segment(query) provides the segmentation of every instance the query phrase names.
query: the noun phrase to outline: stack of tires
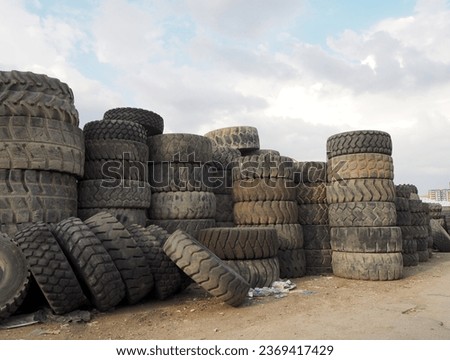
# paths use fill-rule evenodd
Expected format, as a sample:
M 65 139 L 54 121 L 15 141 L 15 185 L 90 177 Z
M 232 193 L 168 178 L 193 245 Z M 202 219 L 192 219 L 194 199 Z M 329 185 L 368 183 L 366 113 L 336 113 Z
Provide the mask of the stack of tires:
M 296 199 L 296 189 L 293 180 L 293 161 L 289 158 L 268 153 L 261 155 L 241 156 L 238 160 L 233 177 L 234 220 L 237 227 L 270 227 L 277 230 L 279 242 L 278 256 L 279 262 L 279 273 L 282 278 L 290 278 L 303 276 L 305 272 L 305 263 L 303 245 L 303 231 L 298 222 L 298 209 Z
M 417 241 L 414 235 L 414 228 L 412 228 L 412 218 L 409 203 L 409 199 L 412 185 L 404 184 L 395 186 L 396 194 L 395 200 L 397 217 L 397 226 L 400 227 L 402 234 L 402 249 L 403 265 L 406 267 L 413 266 L 417 266 L 419 262 L 419 256 L 417 252 Z
M 411 228 L 412 235 L 415 240 L 417 244 L 417 253 L 419 258 L 419 262 L 424 262 L 428 261 L 429 257 L 428 247 L 429 239 L 429 215 L 427 214 L 428 208 L 424 204 L 417 193 L 417 188 L 414 186 L 410 195 L 409 201 L 409 205 L 411 213 Z
M 443 214 L 443 208 L 441 204 L 437 203 L 429 203 L 429 215 L 431 219 L 437 220 L 437 221 L 441 226 L 445 227 L 445 217 Z
M 146 222 L 146 209 L 150 206 L 151 198 L 151 190 L 148 181 L 146 162 L 148 157 L 148 146 L 146 145 L 147 133 L 144 127 L 138 123 L 125 120 L 100 120 L 90 122 L 85 125 L 84 130 L 86 145 L 86 170 L 84 178 L 78 185 L 79 193 L 79 217 L 84 220 L 99 212 L 106 211 L 115 216 L 125 225 L 130 225 L 136 223 L 144 226 Z
M 79 116 L 74 104 L 74 96 L 68 85 L 54 78 L 29 72 L 10 71 L 0 71 L 0 231 L 12 236 L 21 229 L 37 221 L 53 223 L 77 214 L 77 177 L 82 177 L 84 170 L 84 143 L 83 134 L 79 126 Z
M 429 258 L 431 258 L 433 254 L 433 241 L 432 230 L 430 220 L 431 222 L 429 202 L 427 203 L 423 202 L 423 207 L 425 214 L 428 233 L 427 242 L 427 247 Z
M 208 180 L 208 170 L 212 160 L 212 143 L 210 139 L 199 135 L 179 133 L 181 134 L 165 134 L 148 137 L 149 153 L 149 178 L 153 193 L 151 205 L 149 209 L 149 224 L 157 225 L 172 233 L 179 228 L 196 238 L 200 229 L 215 227 L 216 199 Z
M 305 259 L 306 265 L 306 274 L 311 275 L 317 275 L 332 272 L 331 264 L 332 254 L 330 240 L 330 232 L 328 220 L 328 208 L 326 190 L 326 162 L 296 162 L 295 167 L 294 180 L 297 187 L 297 200 L 299 212 L 299 222 L 303 229 Z
M 450 230 L 450 207 L 448 206 L 443 206 L 441 212 L 442 217 L 444 220 L 444 227 L 447 232 L 449 232 Z M 430 213 L 430 217 L 431 219 L 431 215 Z M 431 213 L 431 210 L 430 211 Z
M 328 175 L 327 196 L 329 204 L 330 237 L 332 249 L 332 268 L 335 275 L 346 278 L 368 280 L 393 280 L 401 278 L 403 273 L 402 244 L 401 230 L 396 225 L 395 189 L 393 181 L 393 175 L 392 144 L 390 135 L 384 132 L 364 130 L 341 133 L 332 136 L 327 139 Z

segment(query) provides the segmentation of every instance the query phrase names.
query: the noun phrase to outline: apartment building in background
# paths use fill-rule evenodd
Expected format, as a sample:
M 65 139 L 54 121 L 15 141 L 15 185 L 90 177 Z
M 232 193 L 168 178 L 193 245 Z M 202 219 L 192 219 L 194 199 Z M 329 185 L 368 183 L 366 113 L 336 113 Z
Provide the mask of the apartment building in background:
M 441 201 L 439 202 L 446 201 L 450 201 L 450 189 L 434 189 L 432 190 L 428 190 L 428 198 L 435 201 Z M 449 186 L 450 188 L 450 184 L 449 182 Z

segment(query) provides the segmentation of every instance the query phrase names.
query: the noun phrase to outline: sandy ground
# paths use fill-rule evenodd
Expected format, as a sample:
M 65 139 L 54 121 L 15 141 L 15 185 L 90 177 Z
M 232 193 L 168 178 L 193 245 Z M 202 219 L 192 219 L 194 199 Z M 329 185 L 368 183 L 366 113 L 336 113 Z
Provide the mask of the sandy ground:
M 56 322 L 42 323 L 11 330 L 0 330 L 0 339 L 213 339 L 359 339 L 450 339 L 450 253 L 435 253 L 430 261 L 411 268 L 405 268 L 403 280 L 387 282 L 373 282 L 342 279 L 334 276 L 311 276 L 292 280 L 298 285 L 287 297 L 278 299 L 273 297 L 248 299 L 244 305 L 238 308 L 231 307 L 214 299 L 201 289 L 192 285 L 184 292 L 166 301 L 150 301 L 134 306 L 120 308 L 108 313 L 95 313 L 89 322 L 60 324 Z

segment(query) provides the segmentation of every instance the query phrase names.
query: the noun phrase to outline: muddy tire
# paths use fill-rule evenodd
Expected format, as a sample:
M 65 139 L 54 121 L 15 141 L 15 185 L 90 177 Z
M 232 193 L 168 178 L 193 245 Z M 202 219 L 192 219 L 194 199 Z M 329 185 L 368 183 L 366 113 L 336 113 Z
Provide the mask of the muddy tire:
M 396 226 L 396 215 L 395 204 L 391 202 L 346 202 L 348 203 L 329 204 L 329 222 L 331 227 L 380 226 Z
M 450 236 L 445 230 L 437 221 L 433 219 L 430 223 L 432 232 L 433 242 L 434 247 L 438 249 L 439 251 L 444 252 L 450 252 Z
M 330 236 L 330 229 L 328 225 L 303 225 L 302 228 L 303 228 L 304 242 L 303 248 L 305 249 L 314 250 L 331 249 Z
M 15 312 L 23 302 L 27 293 L 29 285 L 30 274 L 25 256 L 17 245 L 13 243 L 7 235 L 0 233 L 0 321 L 15 313 Z
M 419 255 L 416 251 L 416 253 L 410 253 L 412 254 L 406 253 L 402 253 L 403 261 L 403 266 L 406 267 L 417 266 L 419 263 Z
M 278 255 L 280 270 L 280 277 L 285 279 L 286 278 L 296 278 L 303 277 L 306 273 L 306 266 L 305 251 L 302 249 L 293 249 L 289 250 L 279 250 Z
M 233 208 L 234 204 L 233 199 L 231 195 L 215 194 L 216 198 L 216 212 L 214 217 L 216 222 L 228 222 L 233 223 L 234 221 Z
M 240 156 L 236 161 L 236 166 L 233 170 L 233 181 L 241 180 L 264 179 L 266 178 L 273 179 L 281 178 L 293 181 L 294 167 L 294 162 L 290 157 L 267 154 L 266 155 Z
M 212 143 L 212 161 L 218 168 L 223 169 L 227 169 L 231 170 L 233 165 L 237 158 L 241 156 L 241 152 L 239 150 L 232 148 L 228 146 L 220 146 L 213 142 Z
M 91 140 L 120 140 L 140 142 L 145 144 L 147 139 L 146 130 L 139 124 L 133 122 L 120 120 L 97 120 L 86 123 L 83 129 L 86 141 Z
M 86 156 L 86 161 L 99 160 L 126 160 L 142 162 L 147 164 L 149 153 L 147 144 L 140 142 L 125 140 L 108 139 L 106 140 L 85 140 Z
M 178 230 L 167 239 L 163 246 L 163 250 L 176 264 L 182 270 L 198 284 L 212 295 L 232 306 L 240 306 L 244 301 L 250 288 L 249 284 L 237 273 L 205 247 L 183 231 Z
M 309 249 L 305 249 L 305 255 L 307 271 L 309 267 L 310 268 L 316 268 L 321 269 L 328 268 L 331 272 L 332 259 L 332 255 L 333 251 L 330 249 L 321 249 L 317 250 Z
M 350 279 L 383 281 L 400 279 L 403 275 L 403 259 L 401 253 L 354 253 L 333 251 L 332 256 L 332 262 L 333 272 L 336 276 Z
M 106 311 L 111 309 L 120 303 L 125 295 L 125 287 L 120 274 L 111 257 L 100 241 L 90 229 L 90 228 L 77 218 L 71 217 L 60 222 L 51 228 L 53 234 L 57 240 L 82 284 L 87 290 L 90 302 L 100 311 Z
M 55 314 L 64 314 L 84 306 L 88 305 L 88 301 L 74 272 L 70 264 L 57 241 L 45 223 L 41 222 L 37 223 L 19 232 L 15 236 L 14 241 L 18 244 L 26 258 L 27 262 L 32 274 L 42 293 Z
M 85 162 L 85 170 L 83 180 L 96 180 L 103 179 L 107 181 L 122 180 L 130 180 L 142 182 L 148 182 L 148 168 L 146 162 L 123 160 L 89 160 Z
M 307 184 L 318 183 L 322 183 L 327 181 L 327 162 L 317 162 L 311 161 L 309 162 L 294 162 L 294 179 L 295 183 L 300 184 L 300 183 Z
M 90 208 L 86 209 L 78 209 L 78 216 L 82 221 L 101 212 L 107 212 L 114 216 L 121 223 L 126 226 L 136 224 L 143 226 L 146 226 L 147 220 L 146 209 L 119 208 Z
M 259 179 L 238 180 L 233 183 L 233 196 L 234 202 L 257 201 L 295 201 L 296 197 L 296 190 L 295 185 L 292 181 L 282 178 L 271 179 L 267 178 Z
M 215 219 L 196 219 L 182 220 L 172 219 L 170 220 L 148 220 L 148 225 L 155 225 L 165 230 L 169 234 L 171 234 L 177 230 L 182 230 L 184 231 L 196 239 L 198 238 L 199 231 L 204 229 L 216 227 Z
M 208 174 L 208 167 L 205 165 L 197 163 L 189 163 L 185 162 L 181 163 L 164 162 L 162 163 L 150 163 L 148 167 L 149 180 L 153 193 L 166 192 L 189 191 L 209 191 L 212 183 L 209 183 Z
M 279 244 L 279 250 L 290 250 L 299 248 L 303 248 L 304 241 L 303 230 L 300 224 L 271 224 L 267 225 L 237 225 L 238 228 L 246 227 L 261 228 L 259 227 L 268 228 L 274 228 L 277 232 Z
M 302 225 L 327 225 L 329 222 L 328 210 L 329 208 L 328 204 L 302 204 L 298 206 L 298 222 Z
M 164 121 L 162 117 L 156 113 L 149 110 L 141 109 L 139 108 L 124 107 L 120 108 L 114 108 L 109 110 L 104 113 L 103 120 L 124 120 L 134 122 L 139 124 L 144 127 L 147 133 L 147 136 L 162 134 L 164 129 Z
M 299 183 L 297 186 L 297 193 L 296 195 L 297 203 L 301 205 L 304 204 L 327 204 L 327 187 L 325 183 Z
M 247 151 L 258 150 L 260 147 L 258 131 L 255 127 L 247 126 L 238 126 L 236 127 L 230 127 L 218 129 L 208 132 L 204 136 L 210 139 L 220 146 L 227 146 L 235 149 Z
M 237 225 L 258 225 L 281 224 L 295 224 L 298 220 L 298 207 L 296 202 L 292 201 L 250 201 L 246 202 L 242 202 L 234 203 L 234 220 Z
M 327 185 L 326 192 L 327 200 L 329 204 L 333 203 L 352 202 L 377 201 L 393 202 L 395 198 L 395 188 L 393 180 L 383 179 L 349 179 L 347 180 L 335 181 Z
M 227 260 L 223 262 L 233 269 L 245 279 L 249 284 L 251 288 L 255 288 L 270 287 L 273 282 L 280 280 L 280 267 L 278 257 L 274 257 L 270 258 L 245 260 Z

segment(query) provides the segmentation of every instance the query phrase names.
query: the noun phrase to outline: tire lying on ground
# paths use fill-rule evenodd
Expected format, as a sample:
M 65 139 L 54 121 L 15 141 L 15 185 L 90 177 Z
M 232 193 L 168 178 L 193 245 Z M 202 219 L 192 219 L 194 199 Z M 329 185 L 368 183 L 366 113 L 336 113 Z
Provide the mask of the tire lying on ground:
M 270 287 L 273 282 L 280 280 L 280 265 L 277 257 L 270 258 L 246 260 L 225 260 L 224 262 L 244 278 L 249 284 L 251 288 L 255 288 Z
M 155 225 L 160 227 L 165 230 L 169 233 L 173 233 L 177 230 L 182 230 L 188 233 L 193 237 L 197 239 L 199 232 L 204 229 L 216 227 L 216 223 L 214 219 L 190 219 L 178 220 L 174 219 L 168 220 L 154 220 L 152 219 L 147 221 L 147 225 Z
M 0 321 L 8 317 L 13 314 L 23 302 L 27 293 L 29 284 L 30 274 L 25 256 L 17 245 L 12 242 L 6 234 L 0 233 Z
M 432 232 L 433 242 L 434 247 L 438 249 L 439 251 L 444 252 L 450 252 L 450 236 L 445 230 L 436 220 L 432 219 L 430 222 Z
M 244 302 L 250 288 L 249 284 L 237 273 L 227 265 L 208 249 L 188 234 L 180 230 L 176 230 L 166 241 L 163 246 L 165 253 L 170 257 L 172 261 L 198 284 L 212 295 L 232 306 L 238 306 Z
M 18 244 L 26 258 L 32 274 L 42 293 L 55 314 L 64 314 L 84 306 L 88 305 L 88 301 L 84 294 L 80 284 L 71 266 L 47 224 L 42 222 L 37 223 L 19 232 L 15 236 L 14 241 Z

